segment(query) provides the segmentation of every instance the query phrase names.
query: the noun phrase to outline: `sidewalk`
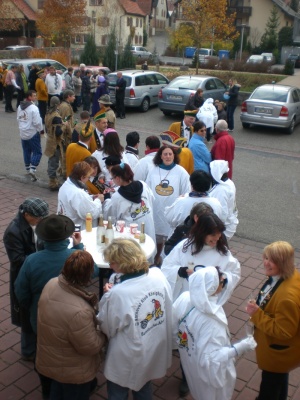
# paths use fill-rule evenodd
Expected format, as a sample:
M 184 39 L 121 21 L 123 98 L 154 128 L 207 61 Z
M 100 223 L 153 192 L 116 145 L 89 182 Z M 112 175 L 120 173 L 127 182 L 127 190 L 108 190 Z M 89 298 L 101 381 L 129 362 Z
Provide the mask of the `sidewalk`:
M 38 378 L 33 369 L 33 363 L 21 361 L 20 356 L 20 330 L 11 324 L 10 319 L 9 290 L 9 264 L 2 240 L 4 230 L 13 218 L 19 206 L 26 197 L 33 196 L 40 197 L 48 201 L 52 213 L 56 212 L 57 193 L 52 193 L 47 189 L 29 181 L 24 178 L 22 182 L 11 180 L 0 176 L 0 232 L 1 236 L 0 249 L 0 347 L 0 398 L 4 400 L 17 400 L 21 399 L 34 400 L 42 399 Z M 242 267 L 242 277 L 239 285 L 230 300 L 225 307 L 233 340 L 239 339 L 245 336 L 244 326 L 247 316 L 244 310 L 249 293 L 260 288 L 264 279 L 261 254 L 265 244 L 247 240 L 237 237 L 230 242 L 230 250 L 240 262 Z M 255 353 L 251 352 L 238 359 L 236 364 L 237 372 L 237 380 L 233 399 L 240 400 L 255 400 L 260 381 L 260 373 L 255 362 Z M 154 400 L 172 400 L 178 399 L 178 389 L 181 376 L 178 356 L 174 353 L 172 366 L 164 378 L 154 381 Z M 289 400 L 300 400 L 300 368 L 290 373 Z M 98 386 L 96 392 L 91 396 L 92 400 L 106 399 L 105 379 L 100 370 L 98 374 Z M 98 281 L 96 280 L 90 289 L 98 293 Z M 296 255 L 296 265 L 300 266 L 300 254 L 299 251 Z M 190 395 L 186 399 L 191 400 Z

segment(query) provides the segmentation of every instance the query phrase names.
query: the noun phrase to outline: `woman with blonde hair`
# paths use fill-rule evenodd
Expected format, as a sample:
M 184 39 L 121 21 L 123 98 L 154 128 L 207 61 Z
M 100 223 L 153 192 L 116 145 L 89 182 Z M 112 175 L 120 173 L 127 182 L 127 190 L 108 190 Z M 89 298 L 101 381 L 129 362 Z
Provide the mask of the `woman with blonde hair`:
M 148 400 L 152 399 L 151 380 L 165 376 L 167 368 L 171 365 L 172 345 L 172 298 L 170 286 L 160 270 L 156 267 L 149 269 L 146 257 L 138 243 L 132 239 L 115 239 L 104 251 L 104 257 L 114 272 L 124 274 L 120 276 L 121 282 L 110 289 L 102 298 L 99 305 L 99 312 L 98 317 L 101 329 L 107 336 L 109 340 L 108 350 L 105 362 L 104 371 L 107 382 L 108 399 L 113 400 L 117 398 L 127 399 L 129 390 L 133 392 L 133 399 L 143 399 Z
M 300 365 L 300 283 L 300 273 L 296 270 L 294 262 L 294 248 L 286 241 L 276 241 L 265 247 L 263 254 L 263 265 L 268 279 L 262 287 L 256 299 L 248 302 L 246 309 L 254 326 L 254 337 L 257 343 L 256 354 L 258 366 L 262 371 L 262 377 L 259 394 L 256 400 L 286 400 L 288 396 L 288 386 L 289 372 L 296 368 Z

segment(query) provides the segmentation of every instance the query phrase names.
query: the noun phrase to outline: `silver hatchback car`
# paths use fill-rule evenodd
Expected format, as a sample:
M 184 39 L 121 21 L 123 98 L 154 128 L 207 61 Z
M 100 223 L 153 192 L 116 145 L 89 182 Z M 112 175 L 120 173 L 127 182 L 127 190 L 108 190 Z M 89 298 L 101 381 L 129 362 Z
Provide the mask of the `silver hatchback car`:
M 240 118 L 242 125 L 246 129 L 256 125 L 280 128 L 284 128 L 288 134 L 293 133 L 295 127 L 300 121 L 300 90 L 296 87 L 277 84 L 268 84 L 257 87 L 250 96 L 250 98 L 242 103 Z
M 123 77 L 126 82 L 125 99 L 124 103 L 126 107 L 137 107 L 143 112 L 147 112 L 150 106 L 157 104 L 159 91 L 167 85 L 170 81 L 163 75 L 155 71 L 127 70 L 126 71 L 122 71 Z M 112 103 L 115 103 L 115 90 L 117 78 L 117 72 L 111 73 L 107 75 L 110 96 Z
M 185 106 L 189 100 L 189 99 L 200 87 L 203 91 L 203 98 L 205 99 L 211 98 L 220 100 L 223 99 L 223 95 L 226 90 L 226 85 L 218 78 L 210 76 L 200 75 L 180 76 L 174 79 L 163 89 L 159 92 L 158 99 L 158 107 L 165 115 L 169 115 L 173 113 L 183 113 Z

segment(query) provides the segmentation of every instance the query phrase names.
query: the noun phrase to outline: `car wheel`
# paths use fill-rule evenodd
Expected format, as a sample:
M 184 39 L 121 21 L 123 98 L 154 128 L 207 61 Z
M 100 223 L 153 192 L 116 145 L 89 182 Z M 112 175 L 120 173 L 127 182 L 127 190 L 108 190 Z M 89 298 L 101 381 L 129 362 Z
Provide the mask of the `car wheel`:
M 162 111 L 165 116 L 169 116 L 173 113 L 171 111 Z
M 288 134 L 292 134 L 294 130 L 295 126 L 295 118 L 293 118 L 293 119 L 290 126 L 286 129 L 286 133 Z
M 250 124 L 248 123 L 242 123 L 243 128 L 245 129 L 249 129 L 250 128 Z
M 142 102 L 140 108 L 140 109 L 142 112 L 146 112 L 148 111 L 150 107 L 150 103 L 149 98 L 145 97 Z

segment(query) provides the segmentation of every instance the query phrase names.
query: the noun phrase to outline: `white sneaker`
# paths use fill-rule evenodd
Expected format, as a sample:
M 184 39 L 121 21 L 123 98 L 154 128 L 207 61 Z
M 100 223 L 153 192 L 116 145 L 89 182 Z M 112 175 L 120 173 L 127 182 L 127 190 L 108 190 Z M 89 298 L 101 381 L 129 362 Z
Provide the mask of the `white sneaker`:
M 36 172 L 36 171 L 31 168 L 29 172 L 29 174 L 31 177 L 31 181 L 33 182 L 37 181 Z

